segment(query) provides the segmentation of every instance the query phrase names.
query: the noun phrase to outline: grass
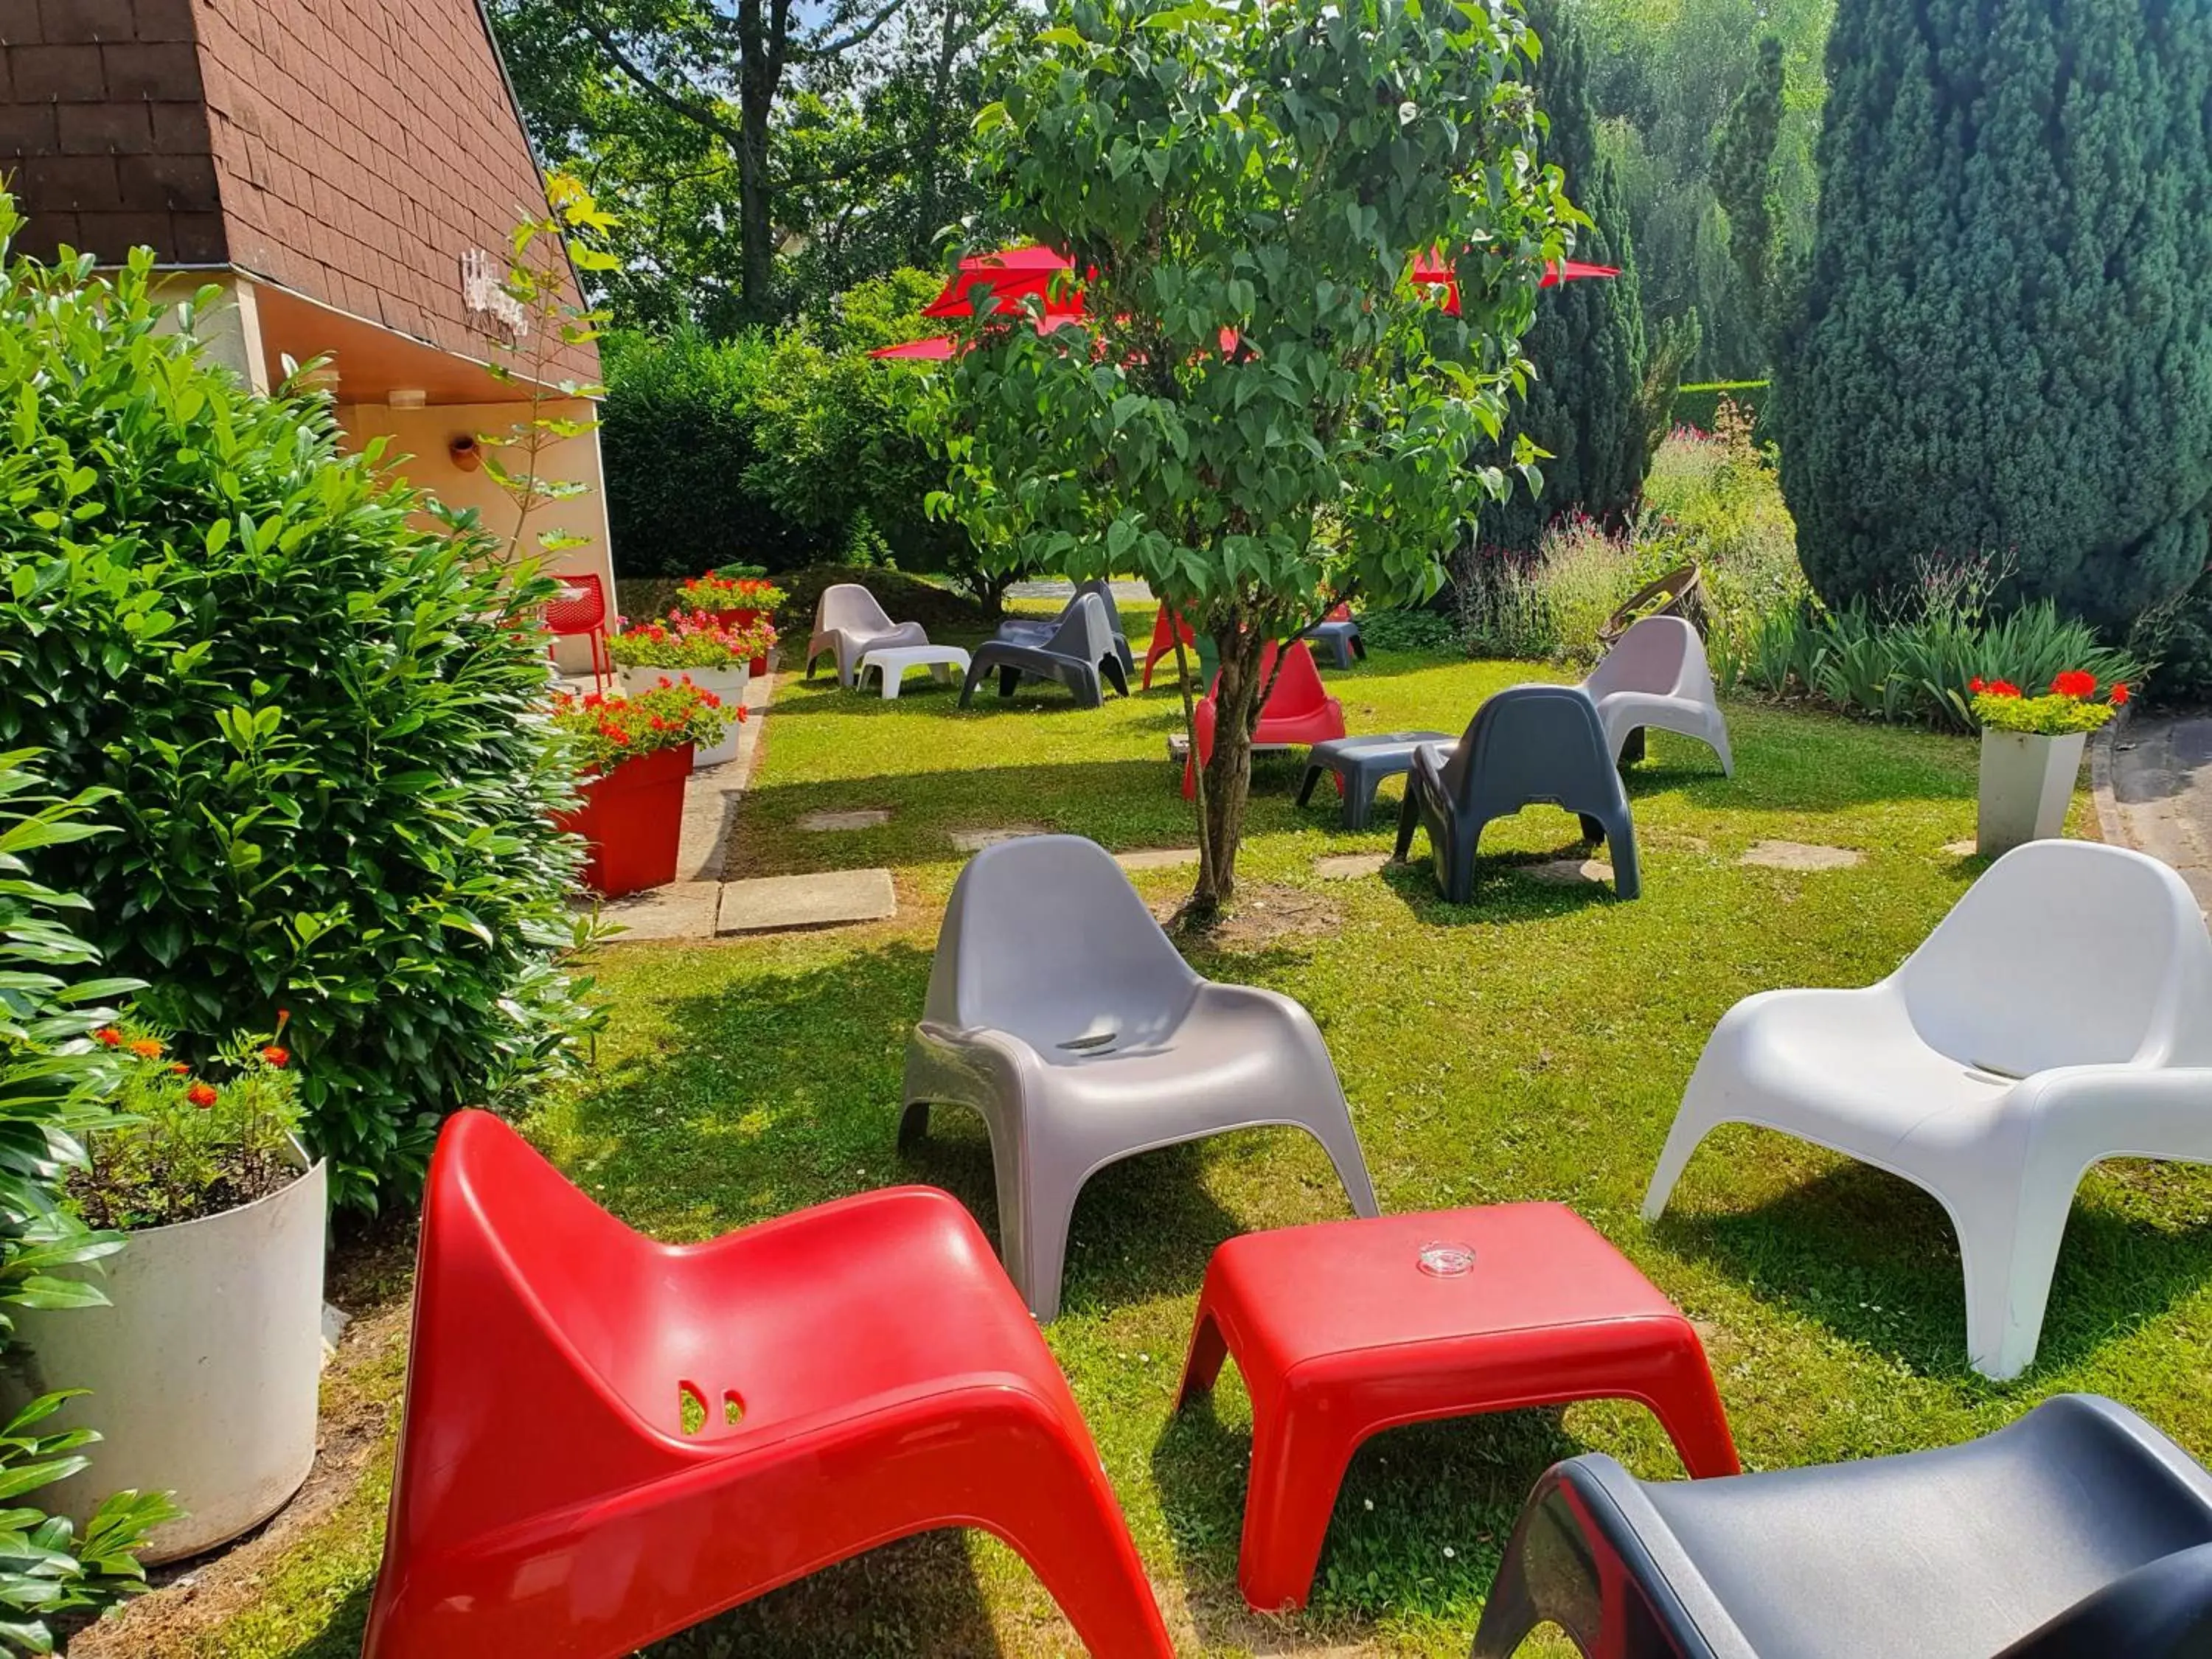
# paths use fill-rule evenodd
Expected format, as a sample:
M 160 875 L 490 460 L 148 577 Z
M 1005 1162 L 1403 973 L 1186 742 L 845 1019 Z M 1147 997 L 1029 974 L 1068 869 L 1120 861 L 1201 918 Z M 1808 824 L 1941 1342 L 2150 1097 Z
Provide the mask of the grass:
M 1328 927 L 1195 954 L 1202 972 L 1280 988 L 1313 1010 L 1334 1055 L 1387 1211 L 1546 1198 L 1571 1202 L 1699 1322 L 1746 1463 L 1765 1468 L 1943 1444 L 1986 1431 L 2057 1390 L 2100 1391 L 2143 1411 L 2200 1455 L 2212 1454 L 2212 1171 L 2120 1163 L 2091 1174 L 2073 1215 L 2037 1368 L 2003 1387 L 1966 1369 L 1955 1243 L 1936 1203 L 1905 1183 L 1771 1133 L 1723 1130 L 1698 1156 L 1667 1219 L 1646 1227 L 1635 1211 L 1701 1042 L 1731 1002 L 1765 986 L 1865 983 L 1893 968 L 1981 867 L 1943 849 L 1972 833 L 1974 750 L 1958 738 L 1731 703 L 1739 777 L 1725 781 L 1703 747 L 1661 733 L 1632 782 L 1646 896 L 1540 884 L 1522 868 L 1571 846 L 1573 819 L 1541 808 L 1492 830 L 1471 906 L 1440 903 L 1425 860 L 1347 882 L 1319 878 L 1316 856 L 1389 849 L 1391 807 L 1360 835 L 1336 830 L 1333 799 L 1295 809 L 1296 766 L 1261 763 L 1240 872 L 1256 916 L 1321 909 Z M 804 1205 L 898 1181 L 946 1186 L 995 1226 L 988 1150 L 978 1124 L 952 1112 L 911 1159 L 893 1148 L 903 1039 L 921 1004 L 939 908 L 963 861 L 951 833 L 1023 825 L 1085 833 L 1114 849 L 1191 845 L 1191 824 L 1163 755 L 1178 705 L 1166 690 L 1085 713 L 1045 690 L 966 712 L 917 678 L 898 703 L 784 681 L 740 824 L 737 875 L 888 864 L 902 899 L 898 919 L 877 927 L 692 946 L 615 945 L 598 965 L 615 1014 L 588 1079 L 543 1108 L 528 1129 L 594 1195 L 634 1224 L 669 1238 L 699 1238 Z M 1450 1422 L 1380 1436 L 1354 1460 L 1333 1522 L 1310 1612 L 1286 1621 L 1249 1615 L 1234 1590 L 1249 1405 L 1232 1371 L 1210 1407 L 1171 1418 L 1170 1400 L 1207 1252 L 1234 1232 L 1348 1213 L 1320 1150 L 1294 1132 L 1267 1130 L 1144 1157 L 1105 1170 L 1085 1190 L 1073 1227 L 1064 1315 L 1045 1334 L 1073 1382 L 1179 1638 L 1190 1654 L 1463 1655 L 1517 1504 L 1548 1462 L 1595 1447 L 1652 1478 L 1680 1473 L 1664 1437 L 1638 1407 L 1604 1404 Z M 1064 1654 L 1073 1641 L 1018 1559 L 989 1540 L 948 1534 L 910 1540 L 793 1586 L 660 1646 L 655 1656 Z M 373 1489 L 270 1574 L 252 1616 L 206 1638 L 202 1655 L 325 1659 L 351 1652 L 376 1524 Z M 1483 694 L 1527 676 L 1525 667 L 1383 653 L 1331 682 L 1353 729 L 1461 728 Z M 1736 861 L 1759 838 L 1858 848 L 1856 868 L 1793 874 Z M 819 835 L 794 828 L 810 811 L 888 808 L 883 827 Z M 1171 904 L 1189 871 L 1138 876 L 1148 898 Z

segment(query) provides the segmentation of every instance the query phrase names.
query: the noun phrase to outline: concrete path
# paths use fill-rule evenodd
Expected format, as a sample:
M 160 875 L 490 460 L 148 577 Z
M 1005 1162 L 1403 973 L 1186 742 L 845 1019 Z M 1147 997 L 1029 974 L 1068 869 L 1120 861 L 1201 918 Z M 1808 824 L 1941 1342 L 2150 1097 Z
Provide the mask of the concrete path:
M 2212 714 L 2130 717 L 2108 742 L 2092 742 L 2093 781 L 2105 838 L 2134 847 L 2171 865 L 2184 877 L 2202 905 L 2212 907 Z

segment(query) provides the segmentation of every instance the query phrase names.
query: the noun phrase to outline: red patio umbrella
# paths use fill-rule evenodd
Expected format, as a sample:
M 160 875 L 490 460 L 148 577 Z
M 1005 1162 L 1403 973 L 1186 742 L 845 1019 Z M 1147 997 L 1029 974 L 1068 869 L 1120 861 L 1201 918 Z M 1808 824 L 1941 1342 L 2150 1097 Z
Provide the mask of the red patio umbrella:
M 972 290 L 980 284 L 988 284 L 995 313 L 1009 313 L 1023 309 L 1023 300 L 1032 295 L 1044 296 L 1048 313 L 1079 313 L 1084 304 L 1079 289 L 1054 295 L 1054 277 L 1073 269 L 1069 258 L 1042 245 L 1027 245 L 964 258 L 939 295 L 923 308 L 922 315 L 935 318 L 965 317 L 975 315 Z
M 1454 267 L 1432 252 L 1417 257 L 1412 275 L 1416 282 L 1442 285 L 1447 289 L 1443 307 L 1447 314 L 1456 315 L 1460 313 L 1460 299 Z M 1549 288 L 1565 281 L 1618 276 L 1621 273 L 1620 268 L 1571 260 L 1553 263 L 1540 281 L 1540 287 Z
M 868 355 L 874 358 L 907 360 L 945 361 L 954 356 L 957 343 L 950 336 L 935 336 L 872 349 Z M 1062 325 L 1080 319 L 1080 312 L 1052 311 L 1036 320 L 1036 326 L 1040 334 L 1053 332 Z

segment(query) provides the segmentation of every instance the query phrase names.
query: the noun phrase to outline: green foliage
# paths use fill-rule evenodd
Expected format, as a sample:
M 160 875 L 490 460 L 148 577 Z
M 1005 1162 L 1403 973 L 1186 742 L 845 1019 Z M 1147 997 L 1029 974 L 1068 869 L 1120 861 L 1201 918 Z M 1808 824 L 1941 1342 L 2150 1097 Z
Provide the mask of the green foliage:
M 40 877 L 91 902 L 86 931 L 115 970 L 145 980 L 148 1017 L 183 1033 L 270 1030 L 288 1010 L 313 1149 L 328 1157 L 340 1202 L 405 1201 L 425 1165 L 441 1115 L 466 1104 L 501 1100 L 567 1063 L 587 1012 L 555 963 L 579 936 L 566 906 L 580 848 L 550 825 L 573 787 L 571 769 L 539 719 L 546 670 L 532 613 L 551 583 L 499 571 L 495 541 L 477 530 L 419 528 L 426 498 L 379 473 L 379 455 L 343 458 L 328 404 L 307 394 L 258 397 L 198 354 L 191 307 L 173 319 L 149 293 L 149 254 L 108 276 L 15 259 L 0 279 L 0 386 L 10 386 L 0 453 L 0 636 L 21 658 L 0 679 L 0 741 L 40 744 L 61 789 L 112 789 L 114 836 L 40 848 Z
M 1752 435 L 1761 441 L 1765 438 L 1771 382 L 1764 380 L 1682 385 L 1677 388 L 1672 411 L 1674 421 L 1700 431 L 1711 432 L 1722 423 L 1721 405 L 1731 403 L 1750 418 Z
M 2112 704 L 2057 694 L 2033 696 L 1993 695 L 1986 692 L 1973 696 L 1970 709 L 1976 721 L 1986 729 L 2045 736 L 2057 736 L 2098 731 L 2110 720 L 2115 711 Z
M 2212 552 L 2212 197 L 2203 186 L 2212 173 L 2212 15 L 2202 0 L 2029 0 L 1995 8 L 1977 0 L 1842 0 L 1829 54 L 1832 89 L 1821 147 L 1820 222 L 1804 304 L 1778 373 L 1775 422 L 1807 575 L 1832 603 L 1899 587 L 1923 556 L 2011 559 L 2018 592 L 2116 628 L 2188 586 Z
M 105 796 L 97 789 L 60 799 L 31 768 L 33 750 L 0 751 L 0 1304 L 51 1310 L 105 1303 L 96 1284 L 53 1271 L 98 1260 L 124 1247 L 119 1234 L 91 1229 L 59 1201 L 63 1179 L 86 1165 L 85 1138 L 117 1123 L 112 1103 L 124 1063 L 92 1037 L 115 1016 L 108 1000 L 138 988 L 133 979 L 79 977 L 100 956 L 60 919 L 62 912 L 86 910 L 84 901 L 32 880 L 30 857 L 103 834 L 86 816 Z M 99 1438 L 88 1429 L 39 1434 L 33 1428 L 78 1390 L 35 1398 L 0 1430 L 0 1647 L 34 1654 L 52 1650 L 52 1616 L 101 1607 L 144 1586 L 134 1553 L 148 1531 L 176 1513 L 163 1496 L 122 1492 L 103 1501 L 79 1540 L 70 1523 L 23 1503 L 34 1492 L 88 1467 L 82 1449 Z M 0 1353 L 14 1345 L 11 1321 L 0 1311 Z M 12 658 L 0 652 L 0 668 L 12 672 Z
M 689 744 L 705 750 L 720 741 L 730 724 L 744 717 L 741 705 L 724 705 L 717 695 L 697 687 L 685 678 L 672 681 L 664 674 L 659 684 L 631 696 L 590 695 L 580 699 L 566 692 L 556 696 L 551 726 L 570 743 L 580 764 L 592 774 L 603 775 L 624 761 Z
M 1444 653 L 1461 650 L 1462 641 L 1459 628 L 1451 617 L 1429 608 L 1364 611 L 1358 615 L 1364 642 L 1370 651 Z
M 1592 222 L 1576 235 L 1576 258 L 1621 268 L 1620 277 L 1565 283 L 1542 293 L 1521 349 L 1534 367 L 1534 378 L 1514 409 L 1498 457 L 1510 459 L 1516 439 L 1523 434 L 1549 457 L 1540 463 L 1541 489 L 1516 491 L 1480 518 L 1478 534 L 1483 545 L 1525 553 L 1534 550 L 1547 524 L 1565 514 L 1579 512 L 1608 525 L 1621 522 L 1634 507 L 1649 459 L 1648 434 L 1638 405 L 1646 369 L 1643 316 L 1635 257 L 1612 162 L 1601 154 L 1588 88 L 1583 42 L 1567 0 L 1534 0 L 1527 15 L 1543 46 L 1529 79 L 1549 123 L 1540 147 L 1544 160 L 1562 168 L 1566 190 Z
M 1742 278 L 1742 292 L 1751 326 L 1763 341 L 1771 317 L 1769 287 L 1778 250 L 1780 205 L 1772 161 L 1784 113 L 1784 47 L 1778 37 L 1761 38 L 1753 75 L 1735 102 L 1716 142 L 1712 171 L 1714 193 L 1728 221 L 1729 252 Z
M 778 572 L 836 557 L 876 541 L 901 567 L 981 579 L 966 532 L 924 514 L 924 497 L 943 481 L 943 467 L 909 425 L 913 409 L 936 364 L 871 360 L 868 349 L 937 331 L 917 313 L 943 279 L 907 271 L 845 295 L 817 326 L 750 331 L 720 343 L 688 328 L 660 337 L 618 333 L 608 340 L 602 445 L 612 539 L 623 576 L 688 576 L 741 559 Z
M 1028 560 L 1079 579 L 1134 568 L 1218 642 L 1223 732 L 1201 784 L 1200 909 L 1230 896 L 1262 649 L 1354 591 L 1382 605 L 1429 596 L 1475 502 L 1504 494 L 1504 468 L 1477 462 L 1499 436 L 1544 262 L 1561 256 L 1569 214 L 1557 168 L 1535 168 L 1535 112 L 1522 74 L 1529 38 L 1517 14 L 1462 3 L 1423 9 L 1405 0 L 1158 7 L 1146 0 L 1072 0 L 1009 75 L 1005 102 L 987 113 L 982 162 L 1005 219 L 1020 233 L 1068 252 L 1085 276 L 1090 321 L 1041 336 L 1025 318 L 979 319 L 930 416 L 948 440 L 953 486 L 939 504 L 960 516 L 997 568 Z M 1409 280 L 1415 255 L 1435 247 L 1455 252 L 1463 315 L 1449 318 Z

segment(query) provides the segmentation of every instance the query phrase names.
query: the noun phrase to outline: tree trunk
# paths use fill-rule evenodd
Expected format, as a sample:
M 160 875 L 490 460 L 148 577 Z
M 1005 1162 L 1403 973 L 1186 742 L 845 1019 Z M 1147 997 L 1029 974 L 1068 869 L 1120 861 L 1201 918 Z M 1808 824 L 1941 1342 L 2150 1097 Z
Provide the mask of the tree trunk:
M 751 320 L 765 320 L 772 312 L 775 252 L 773 200 L 768 178 L 771 118 L 787 52 L 791 0 L 768 0 L 765 16 L 762 0 L 743 0 L 738 11 L 739 70 L 738 82 L 739 127 L 737 155 L 739 179 L 740 311 Z
M 959 0 L 944 0 L 938 49 L 931 81 L 929 108 L 923 137 L 915 153 L 915 164 L 920 179 L 910 257 L 912 264 L 925 265 L 931 264 L 939 205 L 945 118 L 955 62 L 961 42 L 958 26 L 963 15 Z
M 1249 790 L 1253 732 L 1259 708 L 1261 656 L 1264 647 L 1264 629 L 1249 626 L 1215 634 L 1219 667 L 1212 749 L 1205 768 L 1200 793 L 1202 854 L 1198 882 L 1188 907 L 1189 913 L 1201 918 L 1214 915 L 1234 898 L 1236 860 Z

